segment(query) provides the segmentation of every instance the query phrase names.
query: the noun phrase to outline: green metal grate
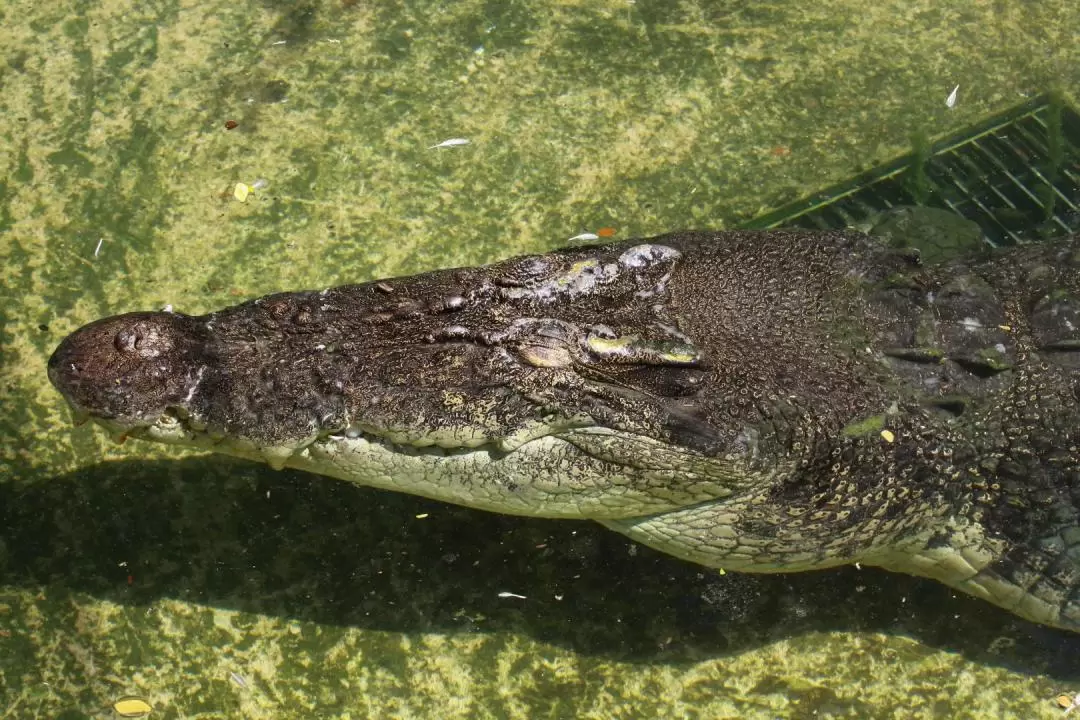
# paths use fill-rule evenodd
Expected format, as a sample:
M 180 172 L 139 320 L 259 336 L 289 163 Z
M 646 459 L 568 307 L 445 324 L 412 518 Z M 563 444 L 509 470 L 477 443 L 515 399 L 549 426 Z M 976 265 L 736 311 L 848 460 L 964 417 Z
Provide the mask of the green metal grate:
M 975 129 L 946 138 L 850 180 L 749 222 L 747 228 L 795 227 L 832 229 L 861 224 L 882 212 L 898 206 L 922 205 L 949 210 L 977 223 L 993 245 L 1010 245 L 1080 231 L 1080 114 L 1052 96 L 1043 96 L 997 116 Z

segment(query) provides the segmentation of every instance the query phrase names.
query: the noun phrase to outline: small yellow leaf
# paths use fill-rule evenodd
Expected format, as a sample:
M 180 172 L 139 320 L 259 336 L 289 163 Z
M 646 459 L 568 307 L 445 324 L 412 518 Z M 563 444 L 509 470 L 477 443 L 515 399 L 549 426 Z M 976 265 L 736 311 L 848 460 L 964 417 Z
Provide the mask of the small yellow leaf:
M 152 711 L 152 707 L 145 699 L 135 696 L 128 696 L 119 699 L 113 704 L 113 708 L 118 715 L 124 718 L 141 718 L 146 716 Z
M 247 184 L 240 182 L 235 185 L 233 195 L 236 200 L 242 203 L 246 202 L 251 192 L 251 188 Z
M 894 442 L 895 438 L 894 433 L 889 430 L 883 429 L 880 434 L 883 439 L 887 442 L 890 443 Z

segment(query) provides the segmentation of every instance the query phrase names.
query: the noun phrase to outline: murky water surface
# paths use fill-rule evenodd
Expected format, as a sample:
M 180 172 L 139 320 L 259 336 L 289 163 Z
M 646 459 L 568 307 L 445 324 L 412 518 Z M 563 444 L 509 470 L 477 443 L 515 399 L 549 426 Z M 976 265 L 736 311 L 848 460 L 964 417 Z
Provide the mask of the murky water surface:
M 1080 691 L 1080 638 L 1034 626 L 935 584 L 864 569 L 779 577 L 721 576 L 648 551 L 590 524 L 511 519 L 358 488 L 340 482 L 133 442 L 118 446 L 88 427 L 76 429 L 44 376 L 47 356 L 66 332 L 101 315 L 170 305 L 194 314 L 277 290 L 323 286 L 555 248 L 574 235 L 609 227 L 628 238 L 684 227 L 729 227 L 907 151 L 912 134 L 945 135 L 1049 89 L 1075 102 L 1080 86 L 1080 8 L 1074 1 L 858 0 L 731 2 L 648 0 L 258 1 L 8 2 L 0 7 L 0 718 L 107 718 L 125 695 L 146 699 L 155 718 L 801 718 L 1058 717 L 1057 694 Z

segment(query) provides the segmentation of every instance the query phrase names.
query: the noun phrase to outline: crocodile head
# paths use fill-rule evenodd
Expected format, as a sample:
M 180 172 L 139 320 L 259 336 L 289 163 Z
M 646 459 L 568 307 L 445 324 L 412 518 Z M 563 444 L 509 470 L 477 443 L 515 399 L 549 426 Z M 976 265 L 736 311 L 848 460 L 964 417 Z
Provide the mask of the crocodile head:
M 169 311 L 132 313 L 94 322 L 64 339 L 49 361 L 49 376 L 79 417 L 92 419 L 115 435 L 198 447 L 488 509 L 539 516 L 611 518 L 643 515 L 721 497 L 749 481 L 732 464 L 753 451 L 753 437 L 737 424 L 720 425 L 701 411 L 701 389 L 712 370 L 698 346 L 681 329 L 668 284 L 682 253 L 670 245 L 644 242 L 518 258 L 483 268 L 466 268 L 318 291 L 274 295 L 200 317 Z

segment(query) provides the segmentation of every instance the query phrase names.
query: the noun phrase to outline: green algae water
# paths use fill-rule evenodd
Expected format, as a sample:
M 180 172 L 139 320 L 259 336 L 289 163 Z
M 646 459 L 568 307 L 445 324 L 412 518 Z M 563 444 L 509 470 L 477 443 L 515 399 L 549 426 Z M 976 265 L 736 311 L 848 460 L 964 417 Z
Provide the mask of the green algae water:
M 343 482 L 131 441 L 118 446 L 90 427 L 75 428 L 44 373 L 47 356 L 66 333 L 99 316 L 169 305 L 196 314 L 274 291 L 327 286 L 553 249 L 584 233 L 634 237 L 687 227 L 729 228 L 910 150 L 910 138 L 944 136 L 1050 89 L 1075 105 L 1080 91 L 1080 6 L 1071 1 L 1026 2 L 601 0 L 415 0 L 6 2 L 0 2 L 0 720 L 116 718 L 115 702 L 134 695 L 152 707 L 149 718 L 1059 718 L 1058 695 L 1080 693 L 1080 637 L 1039 627 L 932 582 L 860 568 L 787 576 L 720 574 L 652 552 L 590 524 L 509 518 L 358 488 Z

